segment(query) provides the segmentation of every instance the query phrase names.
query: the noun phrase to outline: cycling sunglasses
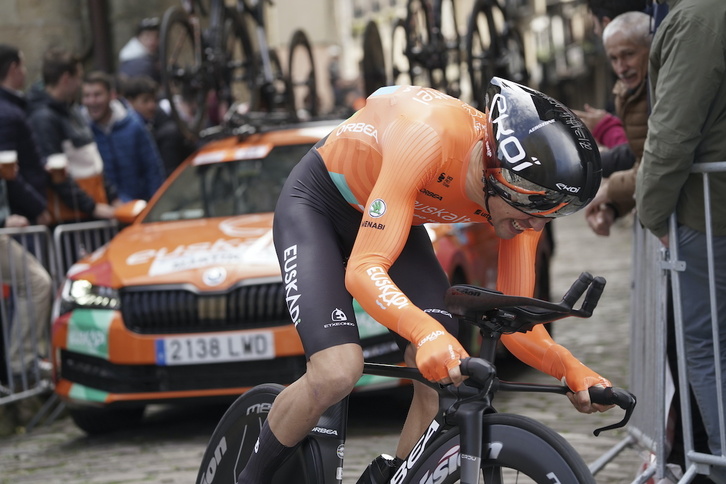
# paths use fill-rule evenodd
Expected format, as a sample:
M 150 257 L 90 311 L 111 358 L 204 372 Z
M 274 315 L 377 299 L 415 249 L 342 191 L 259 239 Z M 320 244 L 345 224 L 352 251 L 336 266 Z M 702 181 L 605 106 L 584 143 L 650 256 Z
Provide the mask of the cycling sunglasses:
M 499 169 L 487 169 L 484 181 L 491 193 L 500 197 L 511 206 L 531 216 L 543 218 L 554 218 L 569 215 L 578 211 L 582 206 L 579 200 L 577 196 L 546 188 L 524 179 L 512 171 Z

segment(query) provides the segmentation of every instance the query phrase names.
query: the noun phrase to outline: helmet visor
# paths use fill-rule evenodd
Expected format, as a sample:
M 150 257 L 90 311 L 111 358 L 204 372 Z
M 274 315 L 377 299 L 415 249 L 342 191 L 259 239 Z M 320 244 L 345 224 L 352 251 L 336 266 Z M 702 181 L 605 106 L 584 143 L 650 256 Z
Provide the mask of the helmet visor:
M 487 171 L 485 182 L 492 192 L 500 197 L 511 206 L 529 215 L 546 218 L 553 218 L 573 214 L 584 206 L 575 193 L 571 195 L 559 191 L 546 188 L 535 184 L 521 177 L 511 170 L 491 169 Z

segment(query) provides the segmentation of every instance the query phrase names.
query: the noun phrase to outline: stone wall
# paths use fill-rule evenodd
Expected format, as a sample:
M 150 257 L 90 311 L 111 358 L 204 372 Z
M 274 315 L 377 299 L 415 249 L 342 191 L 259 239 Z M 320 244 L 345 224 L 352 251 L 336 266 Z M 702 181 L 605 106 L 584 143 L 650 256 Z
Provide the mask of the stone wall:
M 94 57 L 98 52 L 91 24 L 91 5 L 104 6 L 108 13 L 107 28 L 102 29 L 110 48 L 113 67 L 117 66 L 117 53 L 133 34 L 139 20 L 146 17 L 161 17 L 169 6 L 181 4 L 178 0 L 3 0 L 0 3 L 0 43 L 9 43 L 20 47 L 25 54 L 29 83 L 39 79 L 42 53 L 52 46 L 59 46 L 81 54 L 86 60 L 86 68 L 96 67 Z M 323 45 L 335 42 L 336 30 L 334 11 L 335 0 L 316 0 L 301 10 L 295 0 L 275 0 L 274 6 L 268 9 L 268 38 L 273 46 L 285 46 L 296 28 L 304 28 L 315 45 Z
M 43 52 L 52 46 L 57 46 L 77 52 L 85 58 L 88 67 L 93 67 L 94 45 L 89 10 L 90 3 L 106 4 L 109 12 L 108 28 L 108 39 L 115 59 L 119 50 L 133 33 L 138 20 L 145 17 L 161 15 L 169 5 L 177 4 L 179 0 L 111 0 L 107 2 L 99 2 L 92 0 L 3 0 L 0 4 L 0 42 L 13 44 L 21 48 L 24 53 L 28 72 L 28 82 L 31 83 L 40 78 L 40 69 Z

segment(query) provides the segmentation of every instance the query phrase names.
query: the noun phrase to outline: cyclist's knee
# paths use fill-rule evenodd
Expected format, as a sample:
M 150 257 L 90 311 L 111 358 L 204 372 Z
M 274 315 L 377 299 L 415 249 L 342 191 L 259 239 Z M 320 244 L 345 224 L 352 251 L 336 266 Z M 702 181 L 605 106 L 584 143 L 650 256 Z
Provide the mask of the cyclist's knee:
M 321 398 L 324 404 L 331 405 L 350 393 L 362 374 L 363 366 L 363 358 L 362 351 L 359 345 L 347 344 L 323 350 L 313 355 L 309 362 L 306 377 L 316 398 Z

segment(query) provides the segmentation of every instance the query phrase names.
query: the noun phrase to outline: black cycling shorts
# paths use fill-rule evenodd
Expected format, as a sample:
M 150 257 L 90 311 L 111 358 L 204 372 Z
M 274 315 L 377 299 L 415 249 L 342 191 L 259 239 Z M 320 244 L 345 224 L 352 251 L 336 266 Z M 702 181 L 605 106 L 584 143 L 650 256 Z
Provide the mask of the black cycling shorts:
M 307 358 L 320 350 L 346 343 L 360 343 L 351 294 L 345 288 L 345 266 L 361 223 L 362 214 L 347 203 L 333 183 L 317 150 L 311 149 L 291 172 L 282 190 L 275 212 L 273 233 L 275 246 L 282 272 L 288 309 L 302 341 Z M 443 299 L 449 282 L 435 255 L 431 241 L 424 226 L 412 226 L 408 240 L 402 252 L 389 271 L 391 278 L 416 306 L 426 311 L 455 336 L 458 332 L 458 321 L 445 310 Z M 398 335 L 398 344 L 403 350 L 408 342 Z

